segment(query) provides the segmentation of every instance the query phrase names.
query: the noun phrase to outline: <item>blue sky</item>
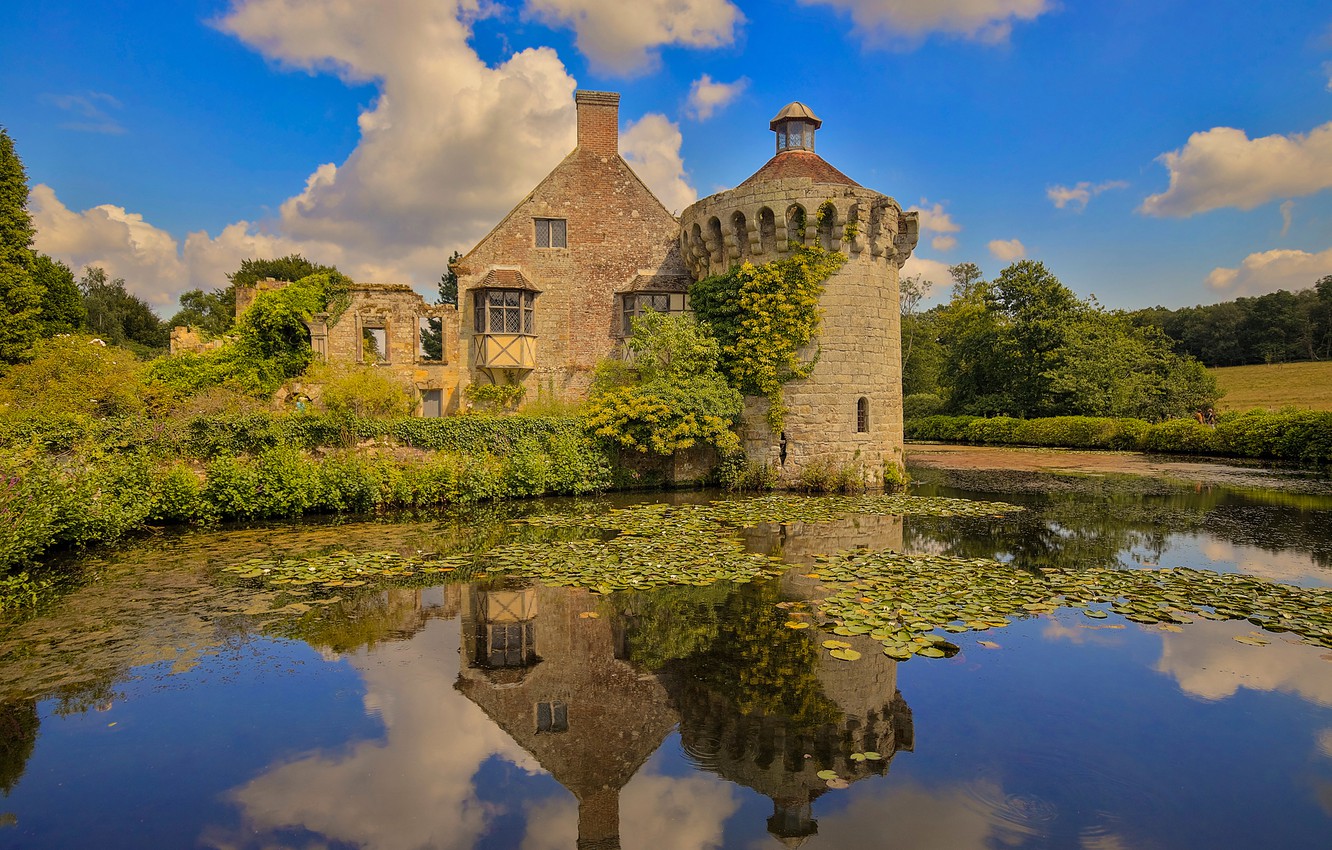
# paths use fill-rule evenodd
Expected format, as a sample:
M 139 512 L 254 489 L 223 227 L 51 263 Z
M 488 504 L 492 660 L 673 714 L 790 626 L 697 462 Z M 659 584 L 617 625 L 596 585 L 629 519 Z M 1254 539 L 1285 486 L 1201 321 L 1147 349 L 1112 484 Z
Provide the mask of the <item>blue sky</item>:
M 177 0 L 173 2 L 18 1 L 0 33 L 0 115 L 28 169 L 38 248 L 74 265 L 102 264 L 166 314 L 184 288 L 221 286 L 243 258 L 299 251 L 369 281 L 405 281 L 429 293 L 451 250 L 469 248 L 573 146 L 574 88 L 621 91 L 622 151 L 672 210 L 743 180 L 772 154 L 768 120 L 789 100 L 802 99 L 824 119 L 818 151 L 847 175 L 922 211 L 922 241 L 906 271 L 943 281 L 947 264 L 974 260 L 991 276 L 1019 255 L 1043 261 L 1069 286 L 1112 307 L 1181 306 L 1310 285 L 1332 269 L 1332 8 L 1309 0 L 1257 5 L 1229 0 L 773 0 L 461 0 Z

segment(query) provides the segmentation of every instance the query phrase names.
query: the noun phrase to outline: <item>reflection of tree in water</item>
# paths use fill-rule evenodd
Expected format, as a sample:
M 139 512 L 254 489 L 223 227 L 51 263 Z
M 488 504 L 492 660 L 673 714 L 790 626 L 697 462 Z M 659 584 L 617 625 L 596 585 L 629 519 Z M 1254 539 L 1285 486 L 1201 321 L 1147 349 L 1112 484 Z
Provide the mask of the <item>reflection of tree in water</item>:
M 885 773 L 894 752 L 914 746 L 911 712 L 896 687 L 896 663 L 868 644 L 863 659 L 853 664 L 833 660 L 818 644 L 826 636 L 815 628 L 789 629 L 790 609 L 776 607 L 783 601 L 778 581 L 728 591 L 725 587 L 677 589 L 625 599 L 628 658 L 667 675 L 662 678 L 679 717 L 683 747 L 697 765 L 772 798 L 774 807 L 768 830 L 791 847 L 817 831 L 811 803 L 829 788 L 817 772 L 831 769 L 848 782 Z M 853 760 L 852 753 L 880 753 L 882 759 Z
M 35 700 L 19 700 L 0 704 L 0 792 L 7 796 L 23 775 L 28 760 L 34 749 L 40 724 L 40 720 Z
M 1272 552 L 1299 550 L 1309 553 L 1315 565 L 1332 567 L 1332 541 L 1324 531 L 1332 522 L 1332 498 L 1267 490 L 1182 485 L 1136 477 L 1061 476 L 1045 473 L 948 470 L 946 476 L 930 475 L 937 483 L 920 488 L 921 494 L 960 495 L 981 498 L 1003 499 L 1023 506 L 1025 510 L 1008 514 L 1003 520 L 909 517 L 906 523 L 906 551 L 935 551 L 965 557 L 1011 556 L 1016 565 L 1030 568 L 1112 566 L 1131 550 L 1142 550 L 1146 561 L 1157 562 L 1167 554 L 1171 535 L 1207 534 L 1234 544 L 1252 546 Z

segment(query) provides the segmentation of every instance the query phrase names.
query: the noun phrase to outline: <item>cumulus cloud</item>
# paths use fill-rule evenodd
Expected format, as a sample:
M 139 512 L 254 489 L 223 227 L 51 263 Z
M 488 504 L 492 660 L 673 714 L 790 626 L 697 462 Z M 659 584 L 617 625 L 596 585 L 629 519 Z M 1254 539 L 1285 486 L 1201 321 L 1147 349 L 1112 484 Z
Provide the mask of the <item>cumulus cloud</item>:
M 1293 213 L 1295 202 L 1288 199 L 1280 205 L 1279 209 L 1282 219 L 1283 224 L 1281 234 L 1283 237 L 1287 235 L 1293 221 Z
M 913 254 L 900 269 L 900 277 L 919 276 L 932 285 L 933 289 L 936 293 L 944 292 L 954 284 L 949 271 L 949 264 L 941 261 L 922 258 Z
M 1318 736 L 1318 747 L 1320 752 L 1329 758 L 1332 758 L 1332 727 L 1321 731 Z
M 1332 273 L 1332 247 L 1316 254 L 1294 249 L 1280 249 L 1250 254 L 1235 268 L 1219 267 L 1208 274 L 1206 281 L 1208 287 L 1229 297 L 1260 295 L 1281 289 L 1296 291 L 1310 287 L 1324 276 Z
M 995 258 L 1003 262 L 1012 262 L 1023 258 L 1026 254 L 1026 248 L 1020 240 L 1016 239 L 1009 240 L 993 240 L 988 243 L 988 249 Z
M 1255 631 L 1251 623 L 1232 622 L 1196 623 L 1180 633 L 1164 634 L 1162 652 L 1156 671 L 1172 676 L 1184 692 L 1209 700 L 1229 698 L 1240 689 L 1294 693 L 1319 705 L 1332 706 L 1332 677 L 1327 674 L 1328 662 L 1320 658 L 1320 648 L 1282 640 L 1280 635 L 1265 634 L 1264 638 L 1272 641 L 1270 645 L 1259 647 L 1242 645 L 1231 638 Z
M 526 7 L 529 14 L 550 25 L 573 27 L 578 48 L 599 70 L 622 74 L 640 73 L 650 69 L 658 63 L 657 48 L 675 45 L 697 48 L 714 48 L 732 43 L 744 18 L 738 7 L 726 0 L 561 0 L 527 0 Z
M 1092 198 L 1106 191 L 1117 189 L 1127 188 L 1128 183 L 1124 181 L 1109 181 L 1099 184 L 1083 181 L 1072 186 L 1054 185 L 1047 188 L 1046 192 L 1047 196 L 1057 209 L 1063 209 L 1069 207 L 1079 212 L 1084 210 Z
M 1197 213 L 1228 207 L 1249 210 L 1273 200 L 1307 196 L 1332 187 L 1332 121 L 1306 134 L 1272 135 L 1251 140 L 1241 129 L 1221 127 L 1193 134 L 1183 148 L 1157 157 L 1171 173 L 1167 191 L 1146 197 L 1138 211 L 1153 216 L 1187 217 Z
M 677 212 L 682 210 L 697 199 L 697 192 L 687 181 L 680 152 L 682 137 L 679 126 L 661 114 L 649 113 L 636 122 L 629 124 L 621 137 L 621 151 L 624 158 L 666 207 Z
M 948 251 L 957 245 L 957 239 L 953 235 L 963 228 L 954 221 L 941 203 L 936 203 L 932 206 L 925 206 L 929 202 L 922 198 L 920 205 L 912 206 L 907 210 L 919 213 L 919 225 L 922 233 L 935 234 L 931 240 L 931 247 L 938 251 Z
M 60 124 L 61 128 L 75 131 L 117 135 L 125 133 L 125 128 L 110 114 L 110 110 L 119 110 L 122 105 L 118 99 L 107 93 L 93 91 L 83 94 L 45 94 L 40 99 L 69 114 L 75 120 Z
M 798 0 L 805 5 L 827 5 L 849 13 L 860 32 L 868 41 L 913 44 L 932 34 L 940 34 L 988 43 L 1000 43 L 1009 39 L 1014 22 L 1033 20 L 1054 7 L 1054 0 L 934 0 L 928 3 L 917 0 Z
M 691 84 L 687 109 L 689 116 L 697 120 L 707 120 L 718 110 L 730 104 L 748 87 L 749 79 L 741 78 L 731 83 L 715 82 L 708 74 L 704 74 Z
M 35 187 L 29 201 L 38 227 L 37 247 L 77 267 L 91 261 L 126 279 L 129 289 L 164 309 L 185 289 L 220 287 L 243 258 L 300 252 L 367 282 L 405 282 L 428 288 L 444 269 L 451 250 L 466 248 L 482 236 L 575 146 L 574 81 L 552 49 L 526 49 L 492 68 L 469 46 L 470 24 L 491 7 L 482 1 L 390 0 L 375 4 L 344 3 L 339 0 L 237 0 L 215 24 L 283 67 L 333 73 L 345 81 L 378 85 L 379 98 L 359 116 L 360 141 L 344 162 L 319 164 L 299 191 L 281 203 L 275 221 L 236 221 L 214 237 L 203 231 L 189 234 L 183 242 L 123 208 L 105 204 L 79 213 L 65 208 L 48 186 Z M 630 127 L 625 140 L 639 174 L 667 205 L 686 205 L 695 195 L 684 179 L 679 128 L 659 116 Z

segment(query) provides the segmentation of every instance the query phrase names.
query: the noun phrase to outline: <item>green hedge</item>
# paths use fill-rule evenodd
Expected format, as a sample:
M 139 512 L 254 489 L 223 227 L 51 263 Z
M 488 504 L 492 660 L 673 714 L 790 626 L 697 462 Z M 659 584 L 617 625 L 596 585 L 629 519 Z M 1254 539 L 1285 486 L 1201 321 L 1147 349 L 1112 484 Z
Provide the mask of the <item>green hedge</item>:
M 556 436 L 577 437 L 585 431 L 582 419 L 575 416 L 505 416 L 471 415 L 431 419 L 419 418 L 379 419 L 330 415 L 258 413 L 161 420 L 138 417 L 99 419 L 74 416 L 66 418 L 0 417 L 0 448 L 30 447 L 51 454 L 86 448 L 143 451 L 158 457 L 188 457 L 202 459 L 235 454 L 255 454 L 280 447 L 307 449 L 350 447 L 367 440 L 388 440 L 397 444 L 429 450 L 506 452 L 526 439 L 546 440 Z
M 1332 412 L 1303 411 L 1255 412 L 1223 415 L 1214 429 L 1191 420 L 1173 420 L 1152 424 L 1140 420 L 1085 417 L 1058 417 L 1024 420 L 1003 417 L 931 416 L 906 421 L 905 430 L 907 439 L 972 444 L 1108 449 L 1272 459 L 1316 466 L 1332 465 Z

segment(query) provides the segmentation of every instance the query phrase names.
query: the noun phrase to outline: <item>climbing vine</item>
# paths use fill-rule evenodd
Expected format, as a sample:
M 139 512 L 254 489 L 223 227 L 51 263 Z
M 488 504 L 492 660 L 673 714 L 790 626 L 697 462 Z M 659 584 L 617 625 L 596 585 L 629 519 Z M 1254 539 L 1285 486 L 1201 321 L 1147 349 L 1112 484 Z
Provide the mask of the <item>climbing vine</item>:
M 722 348 L 721 367 L 729 382 L 743 393 L 769 399 L 769 424 L 779 431 L 786 412 L 781 390 L 784 382 L 809 376 L 817 358 L 805 359 L 800 351 L 816 339 L 820 321 L 819 300 L 826 280 L 846 262 L 845 255 L 815 247 L 797 247 L 790 257 L 756 266 L 747 262 L 722 274 L 705 278 L 692 285 L 689 296 L 696 316 L 708 326 Z

